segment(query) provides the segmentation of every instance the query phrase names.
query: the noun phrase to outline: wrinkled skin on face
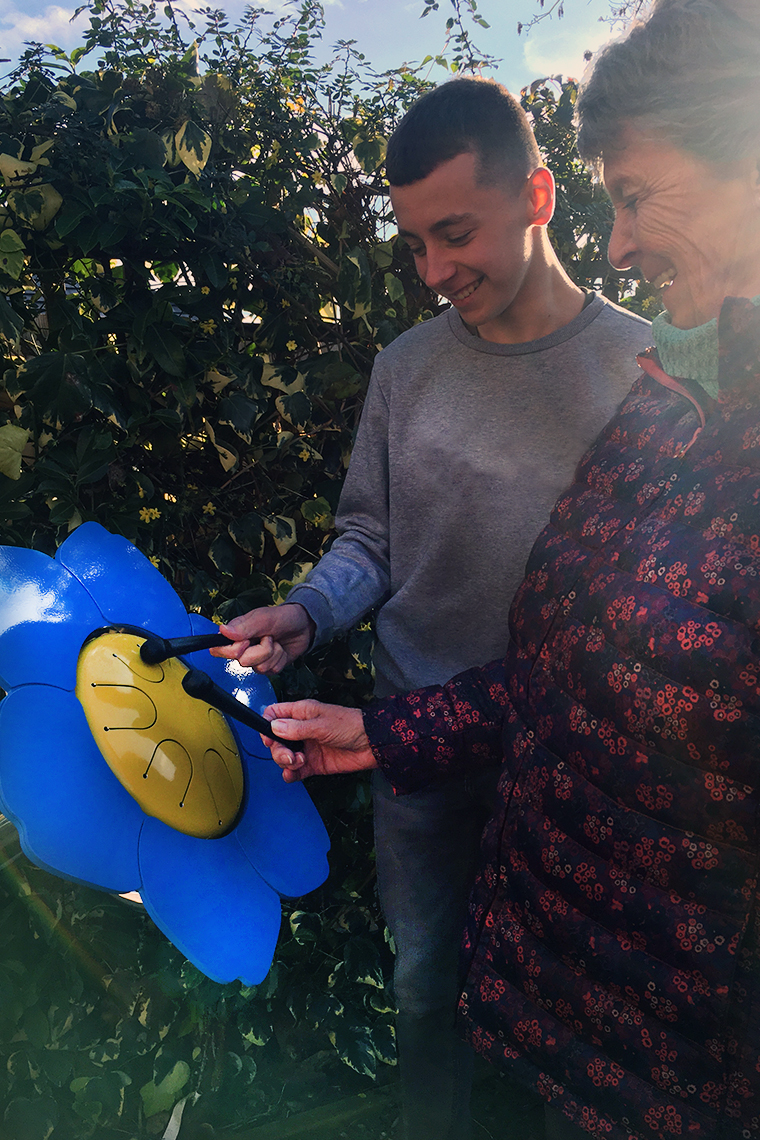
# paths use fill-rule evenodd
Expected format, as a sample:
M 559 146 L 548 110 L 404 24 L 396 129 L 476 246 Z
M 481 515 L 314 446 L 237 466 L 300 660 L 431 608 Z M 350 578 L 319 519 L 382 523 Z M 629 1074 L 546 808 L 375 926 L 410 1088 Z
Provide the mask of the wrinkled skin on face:
M 683 329 L 694 328 L 717 316 L 725 296 L 753 297 L 760 294 L 760 178 L 756 160 L 746 160 L 729 167 L 712 165 L 692 154 L 629 126 L 623 133 L 620 146 L 604 154 L 603 179 L 615 209 L 615 222 L 607 252 L 612 265 L 620 270 L 638 267 L 646 279 L 657 287 L 674 326 Z

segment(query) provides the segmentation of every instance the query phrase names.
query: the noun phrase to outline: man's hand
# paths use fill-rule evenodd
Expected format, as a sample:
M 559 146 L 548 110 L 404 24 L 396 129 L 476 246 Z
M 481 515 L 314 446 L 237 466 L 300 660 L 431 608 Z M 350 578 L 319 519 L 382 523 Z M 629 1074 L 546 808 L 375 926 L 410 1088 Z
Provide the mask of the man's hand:
M 252 668 L 261 673 L 279 673 L 285 666 L 305 652 L 309 648 L 315 632 L 315 625 L 305 608 L 297 603 L 290 604 L 286 603 L 278 606 L 260 607 L 219 626 L 220 633 L 232 639 L 235 644 L 211 649 L 212 655 L 237 660 L 242 666 Z
M 263 715 L 272 722 L 272 731 L 286 740 L 303 741 L 303 750 L 293 751 L 262 735 L 265 745 L 271 749 L 273 759 L 283 769 L 283 780 L 293 782 L 312 775 L 328 775 L 374 768 L 378 766 L 364 730 L 363 718 L 360 710 L 325 704 L 313 700 L 273 704 L 265 709 Z

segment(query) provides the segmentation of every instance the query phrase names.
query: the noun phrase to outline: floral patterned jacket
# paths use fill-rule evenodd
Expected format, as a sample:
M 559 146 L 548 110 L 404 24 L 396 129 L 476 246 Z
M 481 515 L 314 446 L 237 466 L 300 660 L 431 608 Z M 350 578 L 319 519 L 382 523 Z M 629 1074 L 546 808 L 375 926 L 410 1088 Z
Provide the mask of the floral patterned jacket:
M 510 615 L 511 645 L 505 660 L 460 675 L 446 685 L 379 702 L 365 711 L 365 726 L 381 766 L 398 791 L 410 791 L 440 774 L 503 760 L 499 807 L 484 835 L 482 868 L 474 889 L 464 945 L 465 978 L 458 1012 L 475 1049 L 536 1089 L 590 1133 L 612 1139 L 685 1137 L 718 1140 L 760 1137 L 760 922 L 757 905 L 760 760 L 760 310 L 744 300 L 727 299 L 719 320 L 721 396 L 714 403 L 696 383 L 666 377 L 652 349 L 639 358 L 642 372 L 625 404 L 588 453 L 534 548 Z

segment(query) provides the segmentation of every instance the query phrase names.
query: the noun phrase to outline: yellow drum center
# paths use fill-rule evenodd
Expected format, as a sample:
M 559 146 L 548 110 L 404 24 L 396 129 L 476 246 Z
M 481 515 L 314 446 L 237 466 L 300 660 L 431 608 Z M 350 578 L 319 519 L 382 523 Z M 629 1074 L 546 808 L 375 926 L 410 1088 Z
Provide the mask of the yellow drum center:
M 136 634 L 107 631 L 86 643 L 79 656 L 76 691 L 97 746 L 116 777 L 147 814 L 190 836 L 215 839 L 233 826 L 242 804 L 244 777 L 238 749 L 225 718 L 213 707 L 186 694 L 180 683 L 188 668 L 175 658 L 154 666 L 143 662 L 138 651 L 146 638 Z

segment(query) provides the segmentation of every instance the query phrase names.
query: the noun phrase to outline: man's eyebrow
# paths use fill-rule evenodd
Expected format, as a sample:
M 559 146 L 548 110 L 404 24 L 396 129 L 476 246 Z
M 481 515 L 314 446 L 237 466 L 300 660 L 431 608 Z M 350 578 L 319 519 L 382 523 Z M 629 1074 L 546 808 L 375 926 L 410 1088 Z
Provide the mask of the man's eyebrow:
M 433 233 L 437 233 L 446 228 L 475 220 L 473 213 L 461 213 L 448 215 L 432 225 L 429 230 Z M 401 238 L 415 238 L 419 236 L 412 232 L 399 228 L 398 233 Z

